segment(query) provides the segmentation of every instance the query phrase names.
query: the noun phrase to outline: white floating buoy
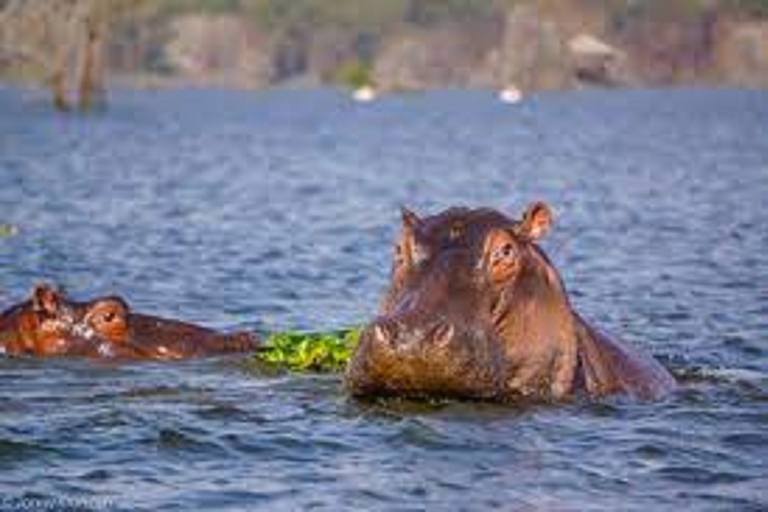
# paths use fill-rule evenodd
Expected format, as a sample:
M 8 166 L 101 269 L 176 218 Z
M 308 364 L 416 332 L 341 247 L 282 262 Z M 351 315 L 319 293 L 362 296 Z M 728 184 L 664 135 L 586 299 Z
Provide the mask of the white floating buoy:
M 521 91 L 517 88 L 513 86 L 508 86 L 500 91 L 498 95 L 499 100 L 505 103 L 513 104 L 522 101 L 523 95 Z
M 375 89 L 369 86 L 364 86 L 355 90 L 353 94 L 353 100 L 360 102 L 369 102 L 374 100 L 377 96 Z

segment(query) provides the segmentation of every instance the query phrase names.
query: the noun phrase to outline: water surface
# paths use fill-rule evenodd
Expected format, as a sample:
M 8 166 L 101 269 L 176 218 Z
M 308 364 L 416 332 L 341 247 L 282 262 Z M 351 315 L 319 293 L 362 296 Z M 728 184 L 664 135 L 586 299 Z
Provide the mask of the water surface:
M 120 292 L 138 310 L 181 318 L 224 329 L 329 329 L 356 324 L 373 315 L 385 283 L 402 203 L 424 214 L 457 204 L 494 206 L 516 216 L 533 199 L 548 200 L 557 214 L 555 229 L 542 244 L 563 275 L 577 308 L 600 327 L 657 355 L 681 377 L 681 391 L 658 403 L 634 403 L 623 399 L 520 408 L 477 404 L 359 403 L 345 396 L 339 376 L 265 375 L 233 359 L 117 365 L 78 361 L 0 359 L 0 509 L 18 509 L 28 504 L 106 510 L 307 510 L 764 510 L 768 499 L 768 93 L 700 90 L 548 93 L 510 108 L 486 92 L 438 92 L 357 104 L 335 91 L 244 93 L 217 91 L 117 92 L 107 113 L 90 116 L 56 116 L 34 93 L 0 89 L 0 220 L 20 227 L 16 237 L 0 239 L 0 308 L 23 299 L 37 280 L 56 282 L 77 298 Z

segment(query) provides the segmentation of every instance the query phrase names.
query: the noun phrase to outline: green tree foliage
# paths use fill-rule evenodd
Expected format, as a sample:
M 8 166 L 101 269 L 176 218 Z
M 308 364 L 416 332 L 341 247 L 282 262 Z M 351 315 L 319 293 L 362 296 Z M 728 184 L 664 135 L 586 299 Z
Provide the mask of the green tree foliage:
M 707 0 L 644 0 L 641 2 L 635 2 L 629 3 L 631 13 L 636 16 L 667 20 L 678 19 L 683 19 L 697 16 L 712 5 L 712 2 Z
M 407 0 L 368 1 L 352 0 L 336 0 L 332 1 L 322 0 L 241 0 L 241 8 L 252 16 L 255 21 L 266 28 L 280 32 L 293 27 L 304 26 L 327 27 L 331 26 L 362 31 L 376 30 L 388 24 L 402 20 Z
M 366 86 L 373 85 L 370 66 L 357 59 L 346 62 L 341 65 L 335 74 L 334 81 L 340 84 L 356 89 Z
M 240 0 L 139 0 L 145 3 L 150 3 L 155 4 L 157 11 L 166 16 L 180 13 L 193 12 L 216 14 L 238 11 L 241 7 Z
M 428 25 L 447 21 L 493 15 L 521 0 L 143 0 L 156 4 L 159 11 L 166 15 L 188 12 L 206 12 L 213 13 L 236 12 L 246 13 L 257 23 L 268 30 L 280 33 L 302 28 L 319 28 L 336 27 L 365 32 L 377 32 L 393 24 L 406 22 L 421 25 Z
M 745 13 L 746 15 L 753 16 L 768 17 L 768 0 L 732 0 L 732 3 L 735 10 Z
M 405 21 L 421 25 L 433 25 L 466 18 L 475 18 L 492 16 L 499 13 L 499 8 L 510 2 L 502 2 L 486 0 L 413 0 L 406 3 Z

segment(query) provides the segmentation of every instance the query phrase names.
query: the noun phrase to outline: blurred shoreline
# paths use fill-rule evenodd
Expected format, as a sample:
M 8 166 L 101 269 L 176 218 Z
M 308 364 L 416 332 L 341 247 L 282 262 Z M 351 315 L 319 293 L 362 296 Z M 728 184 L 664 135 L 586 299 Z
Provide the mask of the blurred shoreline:
M 511 90 L 513 94 L 579 88 L 618 88 L 711 87 L 768 88 L 768 0 L 454 0 L 368 0 L 363 9 L 359 0 L 328 2 L 317 0 L 242 0 L 200 1 L 146 0 L 126 3 L 119 0 L 103 1 L 104 34 L 95 75 L 104 85 L 136 89 L 211 88 L 257 90 L 278 88 L 301 89 L 335 86 L 351 88 L 374 87 L 376 92 L 458 89 Z M 0 83 L 48 83 L 51 71 L 28 62 L 4 63 L 0 46 Z M 21 30 L 6 42 L 6 47 L 34 42 L 40 55 L 56 47 Z M 6 26 L 23 29 L 24 18 L 7 17 Z

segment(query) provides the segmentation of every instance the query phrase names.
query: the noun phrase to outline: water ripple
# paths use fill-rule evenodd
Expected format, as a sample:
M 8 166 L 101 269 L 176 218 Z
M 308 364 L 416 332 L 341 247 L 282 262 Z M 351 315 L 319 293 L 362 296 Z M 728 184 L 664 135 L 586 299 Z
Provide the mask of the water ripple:
M 766 356 L 768 251 L 766 185 L 768 95 L 759 91 L 648 91 L 541 93 L 512 109 L 500 106 L 490 93 L 449 91 L 389 98 L 360 107 L 338 91 L 278 91 L 254 94 L 219 91 L 114 92 L 110 110 L 100 116 L 58 116 L 27 92 L 2 89 L 0 101 L 0 220 L 20 227 L 18 235 L 0 240 L 0 301 L 6 306 L 25 297 L 36 280 L 55 281 L 79 297 L 119 292 L 137 309 L 227 329 L 329 329 L 357 324 L 374 313 L 385 282 L 401 203 L 427 213 L 455 204 L 490 205 L 516 215 L 534 198 L 551 202 L 558 224 L 543 245 L 561 271 L 578 309 L 605 329 L 659 356 L 681 382 L 681 390 L 659 403 L 637 403 L 621 398 L 543 406 L 351 400 L 337 376 L 273 375 L 228 358 L 170 364 L 124 364 L 0 358 L 0 510 L 26 503 L 81 510 L 361 510 L 765 510 L 768 449 L 768 362 Z

